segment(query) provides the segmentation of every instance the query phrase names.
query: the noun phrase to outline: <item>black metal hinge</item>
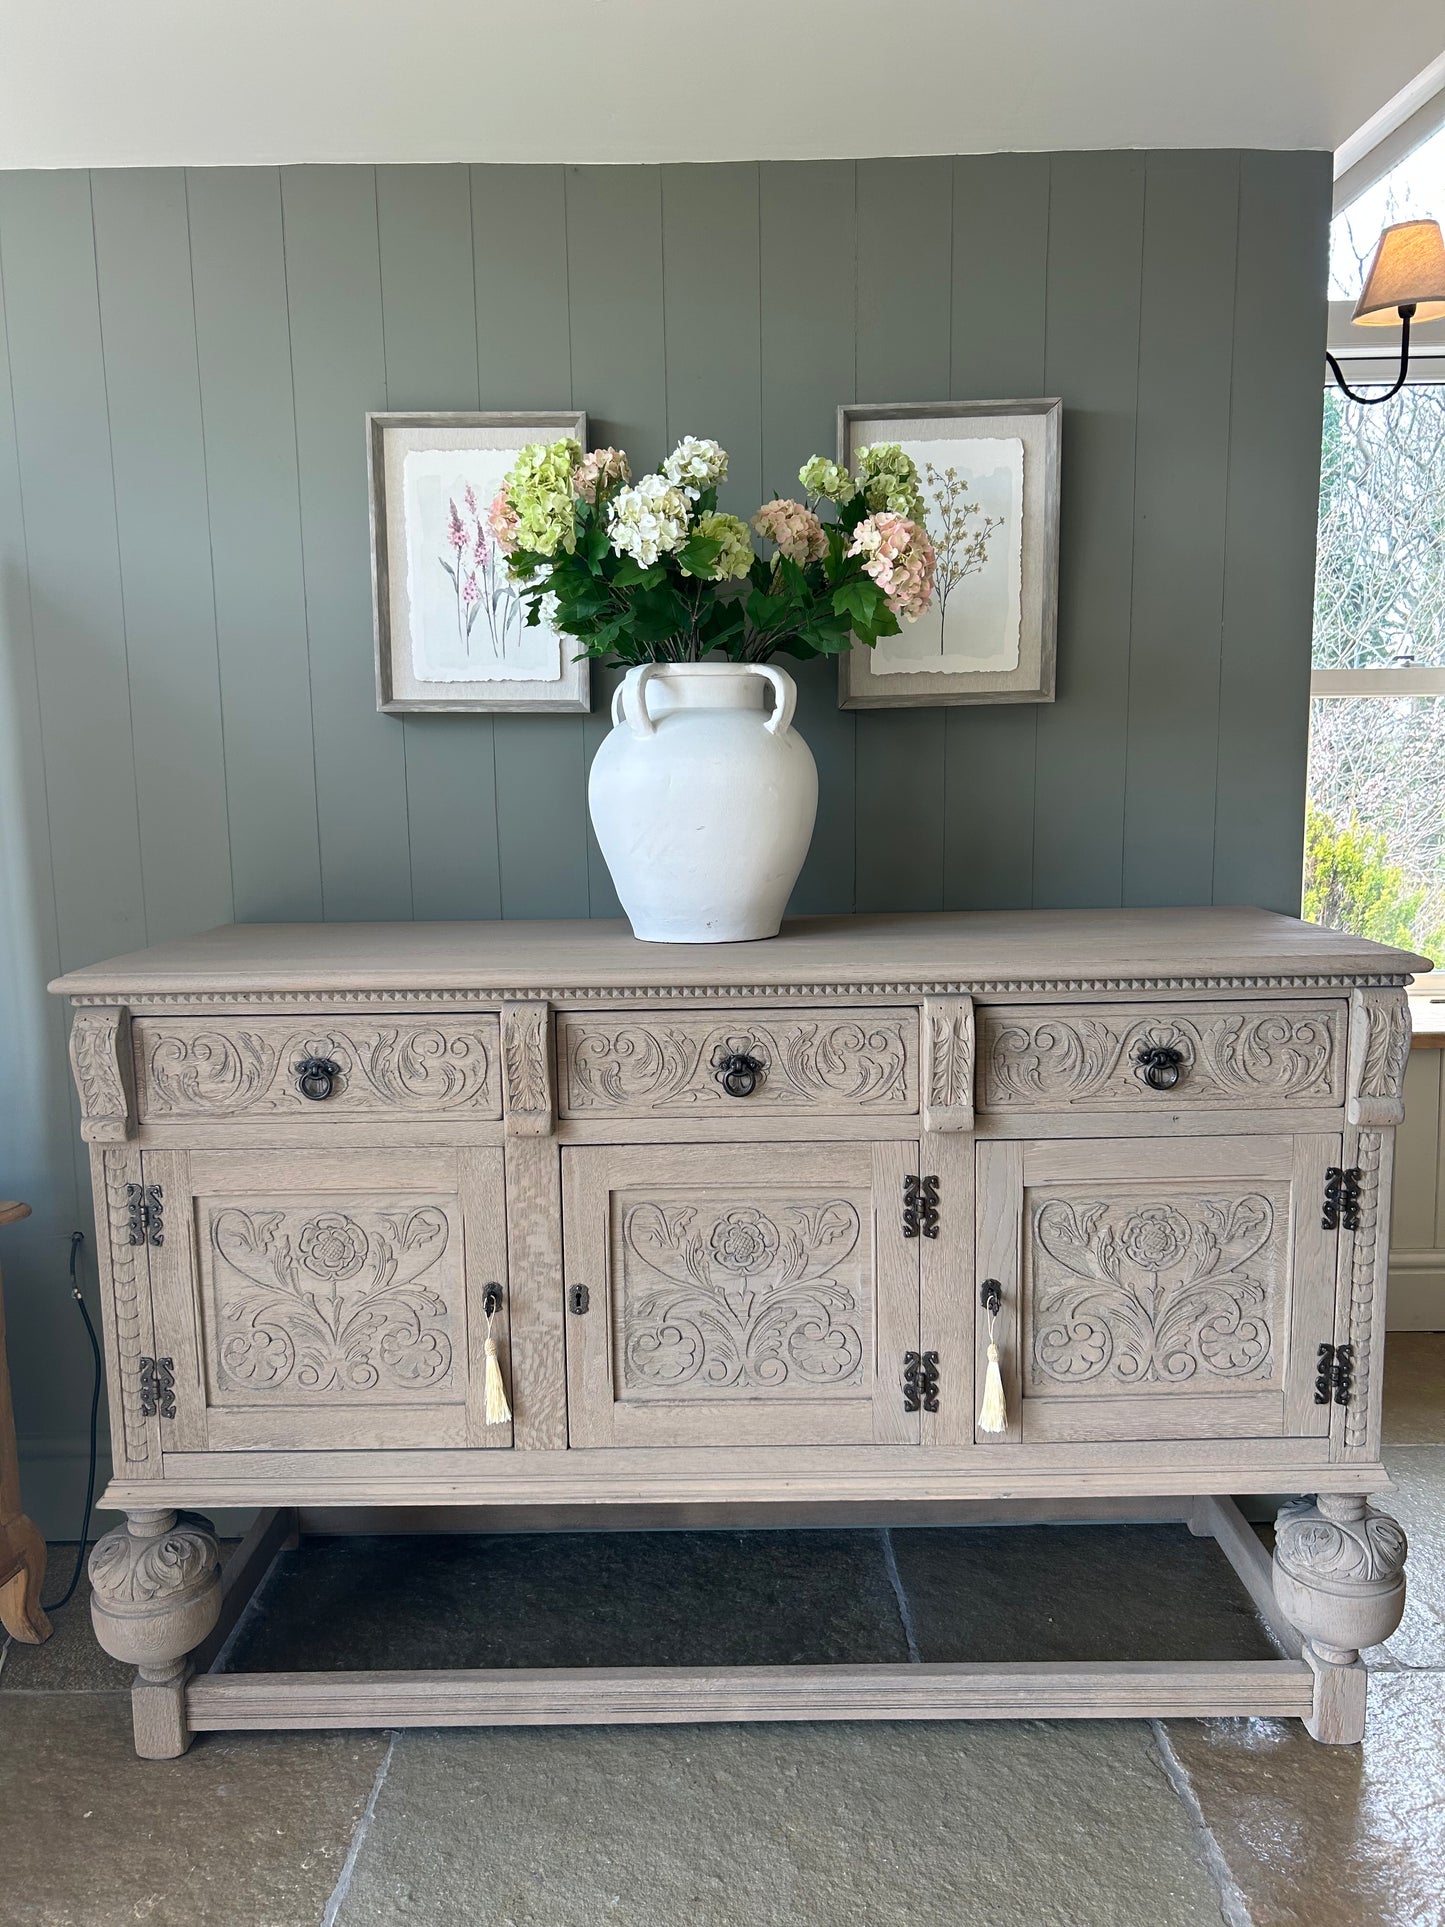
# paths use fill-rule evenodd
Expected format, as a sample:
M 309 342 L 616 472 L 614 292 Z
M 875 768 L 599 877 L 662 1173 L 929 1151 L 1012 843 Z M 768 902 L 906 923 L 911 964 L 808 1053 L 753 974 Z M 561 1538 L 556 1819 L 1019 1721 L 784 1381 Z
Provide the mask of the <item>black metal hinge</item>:
M 1353 1232 L 1358 1229 L 1361 1170 L 1357 1167 L 1329 1167 L 1326 1172 L 1322 1216 L 1322 1228 L 1331 1231 L 1342 1229 Z
M 175 1383 L 173 1359 L 168 1356 L 155 1358 L 143 1356 L 138 1361 L 139 1384 L 142 1416 L 149 1417 L 174 1418 L 176 1411 L 174 1388 Z
M 1340 1406 L 1347 1406 L 1352 1402 L 1353 1385 L 1354 1347 L 1350 1343 L 1336 1346 L 1323 1342 L 1318 1349 L 1314 1402 L 1319 1405 L 1333 1403 Z
M 933 1239 L 939 1235 L 939 1178 L 935 1175 L 906 1175 L 904 1179 L 903 1198 L 903 1235 L 906 1239 L 921 1236 Z
M 939 1353 L 931 1350 L 922 1353 L 911 1351 L 905 1353 L 903 1378 L 904 1410 L 911 1413 L 921 1409 L 936 1413 L 939 1409 Z
M 149 1185 L 130 1183 L 126 1184 L 127 1244 L 131 1246 L 149 1245 L 158 1247 L 164 1243 L 163 1200 L 162 1186 L 155 1184 Z

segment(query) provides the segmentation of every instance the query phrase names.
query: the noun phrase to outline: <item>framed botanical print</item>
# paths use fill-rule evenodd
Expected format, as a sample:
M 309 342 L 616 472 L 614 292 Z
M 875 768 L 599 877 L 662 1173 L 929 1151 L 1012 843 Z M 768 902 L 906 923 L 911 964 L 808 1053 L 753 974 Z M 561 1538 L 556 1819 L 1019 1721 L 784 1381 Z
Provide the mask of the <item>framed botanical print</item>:
M 590 708 L 589 663 L 573 661 L 577 645 L 544 622 L 528 627 L 527 611 L 492 532 L 487 513 L 518 451 L 531 443 L 571 436 L 586 447 L 586 415 L 570 411 L 527 413 L 374 413 L 366 416 L 378 707 L 387 712 L 585 712 Z
M 858 449 L 877 443 L 898 443 L 914 461 L 921 481 L 926 525 L 937 555 L 932 606 L 916 623 L 903 622 L 901 635 L 881 638 L 874 649 L 855 647 L 839 658 L 839 703 L 845 708 L 959 705 L 988 702 L 1041 702 L 1054 700 L 1058 557 L 1061 403 L 1059 399 L 897 405 L 845 405 L 838 410 L 838 460 L 852 469 Z

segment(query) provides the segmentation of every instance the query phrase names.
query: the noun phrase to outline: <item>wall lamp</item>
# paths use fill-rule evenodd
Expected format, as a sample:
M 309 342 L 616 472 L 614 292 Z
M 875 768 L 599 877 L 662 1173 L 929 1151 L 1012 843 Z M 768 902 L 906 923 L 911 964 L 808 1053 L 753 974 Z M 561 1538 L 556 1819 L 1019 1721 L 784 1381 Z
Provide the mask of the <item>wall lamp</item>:
M 1436 220 L 1409 220 L 1386 227 L 1379 240 L 1361 293 L 1351 318 L 1354 323 L 1369 326 L 1393 326 L 1397 316 L 1402 330 L 1400 372 L 1392 388 L 1373 396 L 1360 395 L 1347 385 L 1337 359 L 1328 352 L 1326 358 L 1340 388 L 1352 401 L 1369 406 L 1389 400 L 1403 387 L 1408 373 L 1411 321 L 1424 322 L 1445 317 L 1445 238 Z

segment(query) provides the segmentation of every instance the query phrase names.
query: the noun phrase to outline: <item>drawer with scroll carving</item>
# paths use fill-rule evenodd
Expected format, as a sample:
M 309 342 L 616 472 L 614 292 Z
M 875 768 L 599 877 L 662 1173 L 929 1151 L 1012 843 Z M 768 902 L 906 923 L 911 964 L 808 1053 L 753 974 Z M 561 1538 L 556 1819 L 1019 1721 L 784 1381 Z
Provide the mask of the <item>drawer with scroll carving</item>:
M 837 1116 L 908 1116 L 919 1112 L 918 1019 L 916 1008 L 811 1012 L 572 1012 L 558 1016 L 557 1047 L 561 1113 L 570 1117 L 720 1116 L 749 1109 Z
M 978 1012 L 978 1098 L 980 1109 L 994 1112 L 1140 1109 L 1146 1106 L 1257 1110 L 1281 1106 L 1337 1107 L 1345 1101 L 1345 1003 L 1281 1003 L 987 1008 Z
M 261 1017 L 236 1021 L 208 1018 L 136 1018 L 132 1027 L 138 1113 L 146 1122 L 318 1116 L 496 1119 L 501 1115 L 497 1017 L 471 1014 L 445 1017 Z

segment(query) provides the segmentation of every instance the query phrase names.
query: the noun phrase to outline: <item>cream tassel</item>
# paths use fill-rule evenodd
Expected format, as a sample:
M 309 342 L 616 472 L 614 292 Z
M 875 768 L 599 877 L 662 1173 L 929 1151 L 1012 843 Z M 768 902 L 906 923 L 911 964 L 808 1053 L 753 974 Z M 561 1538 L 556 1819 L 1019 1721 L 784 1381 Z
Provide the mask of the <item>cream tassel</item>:
M 982 1433 L 1001 1434 L 1008 1430 L 1008 1415 L 999 1359 L 999 1349 L 994 1340 L 994 1320 L 990 1317 L 990 1338 L 987 1350 L 987 1361 L 983 1397 L 978 1420 L 978 1428 Z
M 484 1418 L 488 1426 L 504 1424 L 511 1420 L 512 1412 L 507 1397 L 500 1364 L 498 1345 L 491 1332 L 493 1313 L 488 1312 L 485 1348 Z

